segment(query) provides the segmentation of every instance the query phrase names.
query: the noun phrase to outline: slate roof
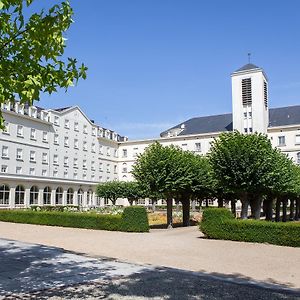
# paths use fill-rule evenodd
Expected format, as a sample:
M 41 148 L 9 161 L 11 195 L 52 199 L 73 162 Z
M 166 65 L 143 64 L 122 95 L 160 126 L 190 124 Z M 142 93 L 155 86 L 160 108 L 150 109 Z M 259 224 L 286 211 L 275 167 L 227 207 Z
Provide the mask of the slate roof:
M 159 134 L 164 137 L 167 133 L 169 131 L 176 128 L 180 128 L 184 123 L 184 129 L 178 134 L 179 136 L 186 135 L 199 134 L 220 132 L 231 131 L 233 130 L 232 117 L 232 113 L 226 114 L 200 117 L 192 118 L 173 127 Z M 295 106 L 291 106 L 278 108 L 273 108 L 269 109 L 269 127 L 284 126 L 300 124 L 300 105 Z
M 240 68 L 235 71 L 236 72 L 244 71 L 254 69 L 259 69 L 259 67 L 253 64 L 249 63 Z

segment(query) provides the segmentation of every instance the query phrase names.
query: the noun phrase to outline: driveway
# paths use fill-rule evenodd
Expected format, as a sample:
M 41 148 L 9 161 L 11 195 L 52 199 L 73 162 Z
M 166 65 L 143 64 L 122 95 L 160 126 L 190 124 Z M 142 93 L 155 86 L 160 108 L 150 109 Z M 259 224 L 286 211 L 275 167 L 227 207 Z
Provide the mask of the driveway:
M 116 299 L 151 299 L 155 300 L 162 299 L 179 300 L 204 299 L 300 299 L 300 295 L 295 292 L 273 288 L 264 288 L 248 283 L 235 283 L 228 279 L 220 279 L 198 273 L 189 272 L 168 268 L 142 265 L 121 262 L 113 259 L 99 258 L 94 258 L 65 251 L 59 248 L 26 243 L 10 240 L 0 239 L 0 299 Z

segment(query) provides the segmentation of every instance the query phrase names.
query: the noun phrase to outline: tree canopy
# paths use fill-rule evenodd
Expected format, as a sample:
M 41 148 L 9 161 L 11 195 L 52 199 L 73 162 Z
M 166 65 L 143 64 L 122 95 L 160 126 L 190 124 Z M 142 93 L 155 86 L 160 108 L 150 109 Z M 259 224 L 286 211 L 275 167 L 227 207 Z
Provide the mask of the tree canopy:
M 87 69 L 84 64 L 78 65 L 77 60 L 73 58 L 62 59 L 66 45 L 66 39 L 63 35 L 69 28 L 73 21 L 72 19 L 73 11 L 68 1 L 64 1 L 49 8 L 32 14 L 28 17 L 30 7 L 34 1 L 32 0 L 0 0 L 0 104 L 8 101 L 12 102 L 16 100 L 28 105 L 32 105 L 34 100 L 40 100 L 40 93 L 51 93 L 56 92 L 58 88 L 62 88 L 67 89 L 78 81 L 79 77 L 85 79 Z M 0 115 L 0 126 L 4 123 Z

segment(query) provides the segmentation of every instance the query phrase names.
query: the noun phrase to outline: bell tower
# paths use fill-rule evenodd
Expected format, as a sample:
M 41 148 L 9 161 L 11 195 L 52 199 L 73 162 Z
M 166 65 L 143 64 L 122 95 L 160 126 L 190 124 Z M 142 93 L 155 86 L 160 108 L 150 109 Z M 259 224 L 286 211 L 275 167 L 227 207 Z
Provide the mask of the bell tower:
M 248 133 L 257 132 L 266 134 L 269 122 L 268 101 L 268 80 L 262 68 L 258 67 L 250 62 L 231 74 L 232 84 L 232 102 L 233 124 L 233 129 L 243 133 Z

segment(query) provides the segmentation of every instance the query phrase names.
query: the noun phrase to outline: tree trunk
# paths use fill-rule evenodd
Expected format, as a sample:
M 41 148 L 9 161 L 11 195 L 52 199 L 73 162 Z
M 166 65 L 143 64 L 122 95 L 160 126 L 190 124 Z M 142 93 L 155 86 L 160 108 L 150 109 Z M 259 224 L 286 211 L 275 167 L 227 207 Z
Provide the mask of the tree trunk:
M 223 199 L 218 199 L 220 198 L 217 199 L 218 203 L 218 207 L 221 208 L 222 208 L 224 203 Z
M 268 221 L 272 221 L 273 217 L 273 202 L 272 198 L 266 198 L 268 199 L 264 200 L 265 219 Z
M 295 205 L 293 204 L 295 204 L 295 200 L 294 199 L 290 199 L 290 211 L 289 220 L 292 221 L 294 220 L 294 209 Z
M 205 202 L 206 200 L 206 208 L 210 207 L 209 206 L 208 203 L 208 199 L 206 198 Z
M 196 209 L 196 200 L 192 200 L 192 211 L 194 212 Z
M 180 205 L 178 204 L 180 204 L 179 201 L 180 200 L 175 200 L 176 206 L 176 213 L 179 213 L 180 209 Z
M 247 219 L 248 217 L 248 213 L 249 201 L 247 193 L 245 193 L 241 196 L 241 200 L 240 198 L 242 204 L 241 215 L 241 219 Z
M 168 198 L 167 201 L 167 228 L 173 228 L 172 210 L 173 199 L 172 198 Z
M 300 218 L 300 198 L 297 198 L 296 201 L 295 217 L 295 219 L 297 222 Z
M 261 215 L 261 205 L 262 199 L 261 195 L 254 195 L 252 198 L 252 200 L 250 202 L 252 218 L 259 220 Z
M 135 200 L 129 199 L 128 200 L 131 207 L 133 205 L 133 201 Z
M 117 199 L 111 199 L 112 205 L 115 206 L 116 204 Z
M 279 222 L 280 220 L 280 212 L 281 204 L 281 200 L 282 199 L 278 198 L 276 200 L 276 211 L 275 222 Z
M 183 220 L 183 226 L 186 227 L 190 225 L 190 201 L 188 197 L 187 199 L 183 200 L 182 201 Z
M 285 198 L 283 200 L 283 211 L 282 222 L 286 222 L 287 220 L 287 204 L 288 200 L 289 199 Z
M 235 200 L 231 200 L 230 204 L 231 202 L 231 211 L 236 218 L 236 200 L 234 199 Z

